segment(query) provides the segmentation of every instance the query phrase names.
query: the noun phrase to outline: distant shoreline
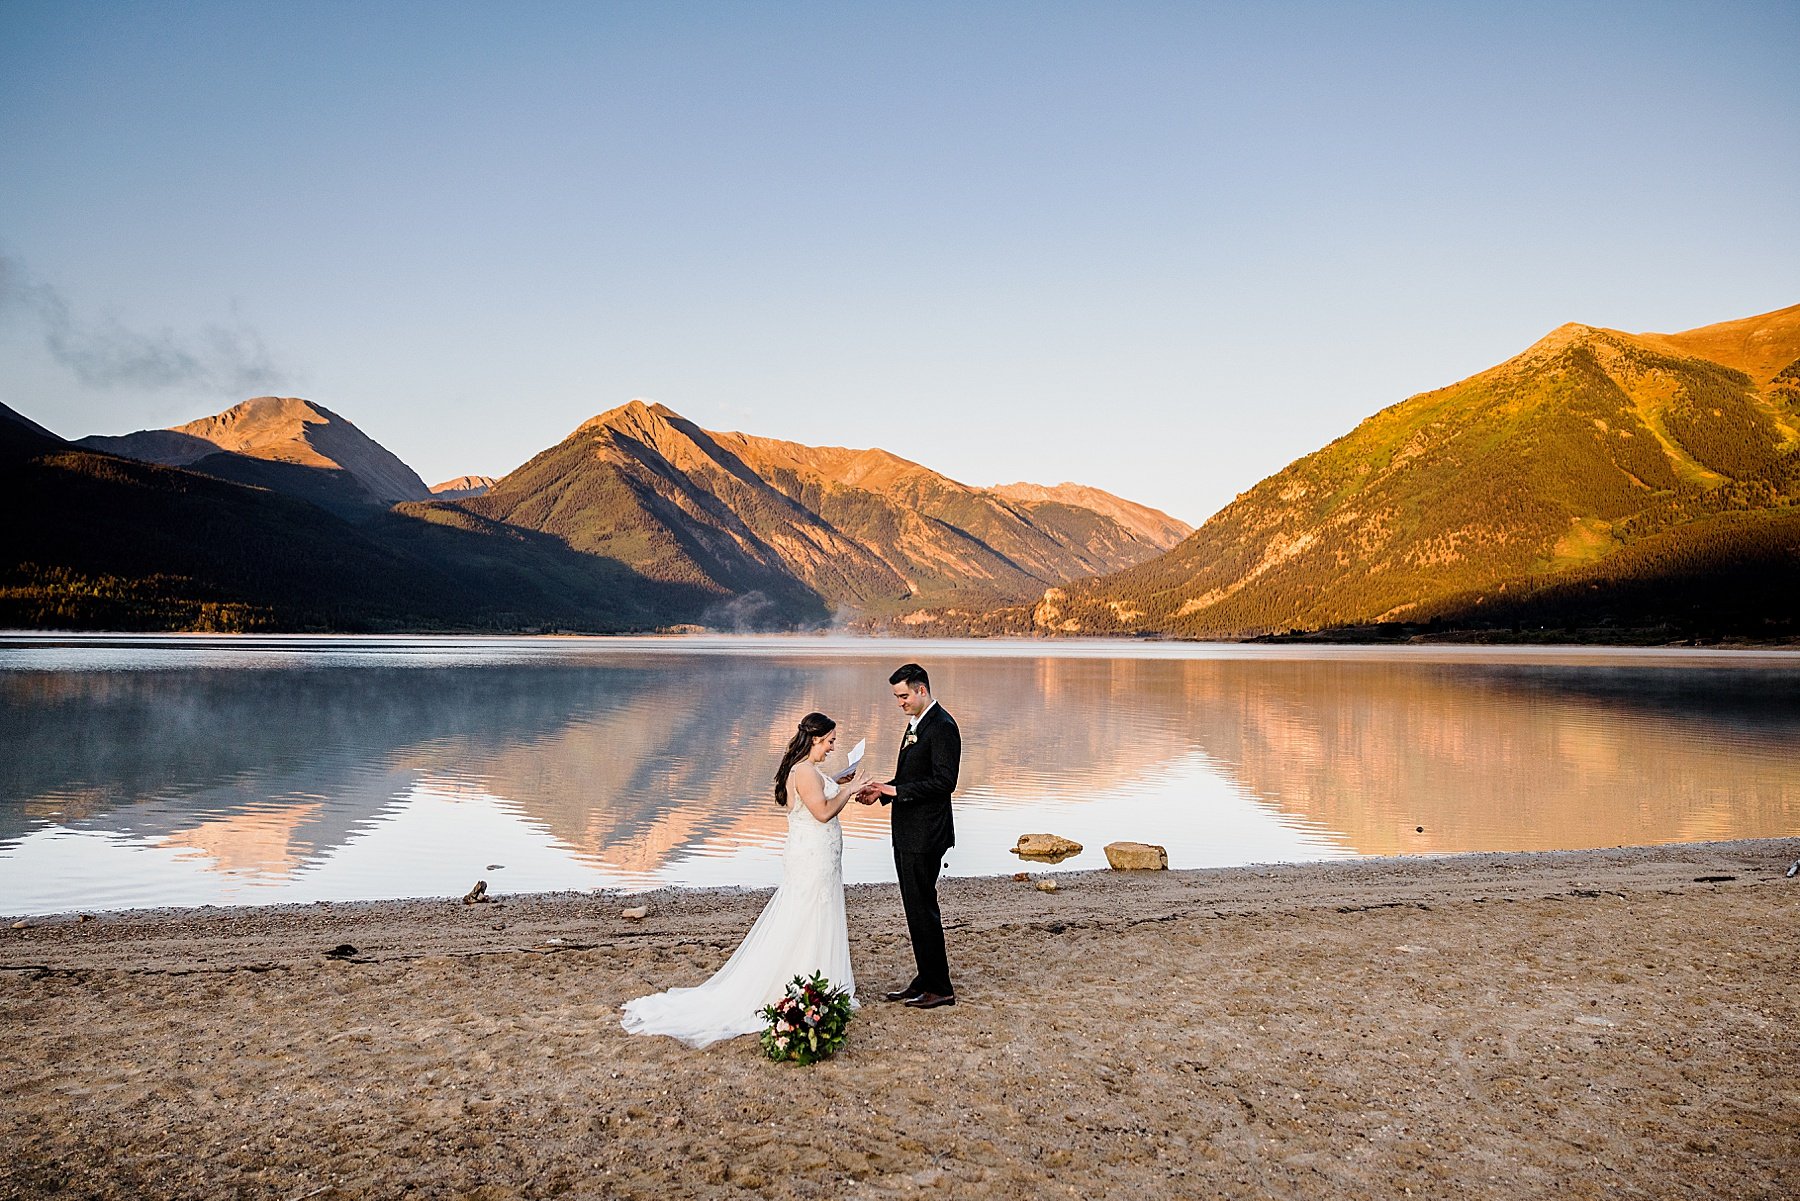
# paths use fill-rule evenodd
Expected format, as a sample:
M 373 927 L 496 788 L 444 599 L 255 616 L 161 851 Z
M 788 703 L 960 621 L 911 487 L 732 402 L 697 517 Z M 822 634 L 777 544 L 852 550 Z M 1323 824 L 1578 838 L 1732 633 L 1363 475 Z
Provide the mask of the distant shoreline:
M 1277 645 L 1317 644 L 1383 646 L 1400 645 L 1567 646 L 1585 648 L 1621 647 L 1629 648 L 1782 649 L 1800 650 L 1800 637 L 1764 640 L 1726 636 L 1702 638 L 1691 637 L 1673 638 L 1658 630 L 1593 631 L 1585 638 L 1547 629 L 1530 635 L 1466 629 L 1429 632 L 1421 630 L 1384 635 L 1369 627 L 1355 627 L 1345 630 L 1326 630 L 1296 634 L 1271 634 L 1244 638 L 1239 641 Z
M 941 636 L 865 631 L 744 631 L 702 630 L 626 632 L 454 630 L 345 631 L 74 630 L 18 628 L 0 629 L 0 640 L 147 640 L 216 641 L 227 644 L 271 640 L 358 640 L 455 639 L 506 642 L 538 640 L 612 642 L 653 641 L 659 644 L 786 641 L 791 643 L 897 645 L 1076 647 L 1112 646 L 1229 647 L 1318 647 L 1380 649 L 1485 647 L 1499 649 L 1774 651 L 1800 651 L 1800 637 L 1774 640 L 1633 638 L 1628 630 L 1613 638 L 1569 639 L 1547 631 L 1542 637 L 1497 636 L 1476 630 L 1384 635 L 1367 633 L 1368 626 L 1350 630 L 1210 638 L 1106 634 L 1046 637 L 1014 634 Z
M 1120 881 L 1167 891 L 1193 885 L 1213 885 L 1240 878 L 1281 878 L 1304 890 L 1306 877 L 1442 875 L 1462 871 L 1478 877 L 1493 872 L 1580 870 L 1586 866 L 1661 862 L 1696 855 L 1791 861 L 1800 854 L 1800 830 L 1790 836 L 1537 851 L 1473 851 L 1355 857 L 1245 864 L 1225 867 L 1177 868 L 1154 872 L 1120 872 L 1106 867 L 1053 873 L 1060 888 L 1117 887 Z M 357 922 L 371 916 L 414 918 L 446 908 L 478 914 L 501 912 L 504 905 L 585 909 L 590 906 L 679 900 L 682 908 L 717 906 L 723 910 L 762 905 L 775 886 L 661 884 L 646 888 L 618 887 L 511 893 L 491 889 L 489 902 L 465 907 L 459 896 L 416 896 L 372 899 L 299 901 L 270 904 L 125 907 L 117 909 L 74 909 L 32 914 L 0 914 L 5 923 L 24 920 L 28 928 L 49 932 L 64 927 L 80 928 L 101 918 L 131 924 L 166 924 L 174 929 L 223 917 L 308 923 L 340 919 Z M 944 887 L 969 892 L 1017 890 L 1016 872 L 988 875 L 944 876 Z M 848 883 L 845 891 L 854 895 L 898 894 L 896 883 Z M 1021 857 L 1019 871 L 1035 877 L 1042 865 Z M 0 956 L 0 971 L 11 961 Z

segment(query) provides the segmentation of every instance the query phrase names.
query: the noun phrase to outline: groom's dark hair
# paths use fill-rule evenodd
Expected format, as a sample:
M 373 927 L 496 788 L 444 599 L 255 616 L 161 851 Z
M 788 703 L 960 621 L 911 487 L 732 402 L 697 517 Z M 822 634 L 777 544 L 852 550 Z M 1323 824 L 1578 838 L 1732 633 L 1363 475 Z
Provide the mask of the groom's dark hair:
M 917 663 L 907 663 L 896 669 L 889 679 L 890 685 L 905 683 L 911 688 L 922 687 L 926 690 L 930 690 L 929 676 L 925 669 Z

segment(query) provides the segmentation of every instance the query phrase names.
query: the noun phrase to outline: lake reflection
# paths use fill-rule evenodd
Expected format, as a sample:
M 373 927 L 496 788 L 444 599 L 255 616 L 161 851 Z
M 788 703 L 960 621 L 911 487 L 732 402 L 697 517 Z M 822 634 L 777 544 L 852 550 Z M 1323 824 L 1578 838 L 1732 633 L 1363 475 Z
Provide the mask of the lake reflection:
M 798 715 L 818 708 L 838 718 L 842 748 L 867 735 L 872 763 L 890 766 L 903 722 L 886 693 L 886 674 L 907 657 L 925 661 L 967 741 L 950 872 L 968 875 L 1017 871 L 1008 849 L 1022 832 L 1062 833 L 1088 846 L 1059 870 L 1104 866 L 1103 843 L 1124 838 L 1163 843 L 1176 867 L 1398 853 L 1567 848 L 1800 833 L 1800 786 L 1790 756 L 1800 725 L 1800 657 L 1706 653 L 1347 651 L 1150 644 L 874 643 L 845 640 L 235 639 L 0 637 L 0 912 L 458 894 L 483 877 L 495 893 L 607 886 L 774 884 L 785 817 L 768 800 L 769 776 Z M 893 878 L 884 810 L 846 810 L 846 877 L 854 882 Z

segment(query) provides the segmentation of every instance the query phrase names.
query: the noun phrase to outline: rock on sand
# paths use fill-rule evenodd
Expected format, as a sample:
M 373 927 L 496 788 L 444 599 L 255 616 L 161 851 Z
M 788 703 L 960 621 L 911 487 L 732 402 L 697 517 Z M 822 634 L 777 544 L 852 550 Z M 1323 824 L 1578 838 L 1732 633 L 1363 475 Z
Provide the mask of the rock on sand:
M 1110 866 L 1116 870 L 1166 870 L 1168 866 L 1168 856 L 1165 848 L 1155 845 L 1128 841 L 1108 844 L 1104 849 Z

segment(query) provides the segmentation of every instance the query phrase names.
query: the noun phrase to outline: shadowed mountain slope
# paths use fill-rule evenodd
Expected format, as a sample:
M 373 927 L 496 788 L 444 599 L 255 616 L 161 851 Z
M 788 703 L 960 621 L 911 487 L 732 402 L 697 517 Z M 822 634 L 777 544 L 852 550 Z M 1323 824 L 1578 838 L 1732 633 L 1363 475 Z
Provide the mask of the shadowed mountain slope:
M 0 403 L 0 426 L 19 427 L 5 431 L 17 439 L 19 435 L 19 428 L 42 439 L 46 439 L 53 444 L 63 444 L 64 440 L 54 433 L 3 403 Z
M 511 629 L 547 626 L 594 631 L 654 629 L 675 614 L 697 613 L 697 596 L 647 580 L 614 562 L 576 554 L 553 538 L 459 514 L 422 521 L 417 514 L 371 510 L 352 523 L 303 500 L 185 470 L 123 458 L 66 443 L 9 411 L 0 422 L 0 506 L 11 518 L 0 526 L 0 626 L 72 629 L 312 630 Z
M 5 536 L 4 621 L 74 628 L 372 629 L 549 628 L 608 631 L 702 624 L 725 628 L 788 628 L 824 624 L 839 610 L 894 606 L 924 596 L 1028 597 L 1053 583 L 1143 560 L 1176 540 L 1173 519 L 1097 492 L 1074 497 L 1068 488 L 1012 498 L 966 487 L 885 452 L 811 448 L 736 434 L 712 435 L 665 409 L 634 402 L 601 415 L 503 480 L 460 478 L 434 497 L 404 464 L 324 407 L 295 399 L 259 398 L 187 426 L 69 444 L 6 409 L 9 448 L 17 465 L 4 484 L 17 513 L 36 517 Z
M 77 445 L 144 461 L 188 468 L 216 477 L 283 492 L 332 507 L 347 505 L 387 506 L 399 502 L 431 499 L 431 492 L 413 470 L 346 419 L 313 402 L 296 398 L 262 397 L 250 399 L 222 413 L 164 430 L 149 430 L 116 437 L 92 436 L 78 440 Z
M 1506 599 L 1540 593 L 1538 612 L 1565 612 L 1570 622 L 1602 616 L 1614 587 L 1627 585 L 1642 602 L 1668 588 L 1667 603 L 1631 607 L 1634 618 L 1706 608 L 1705 580 L 1773 579 L 1800 558 L 1793 517 L 1800 496 L 1800 305 L 1780 311 L 1673 335 L 1640 335 L 1576 324 L 1560 327 L 1513 359 L 1454 385 L 1397 403 L 1244 493 L 1170 553 L 1133 569 L 1046 592 L 1034 606 L 949 617 L 946 626 L 1075 634 L 1161 632 L 1199 638 L 1386 622 L 1445 620 L 1525 620 L 1525 612 Z M 1794 595 L 1763 592 L 1760 622 L 1793 623 Z M 1543 588 L 1580 581 L 1582 617 L 1569 610 L 1574 594 L 1542 593 Z

